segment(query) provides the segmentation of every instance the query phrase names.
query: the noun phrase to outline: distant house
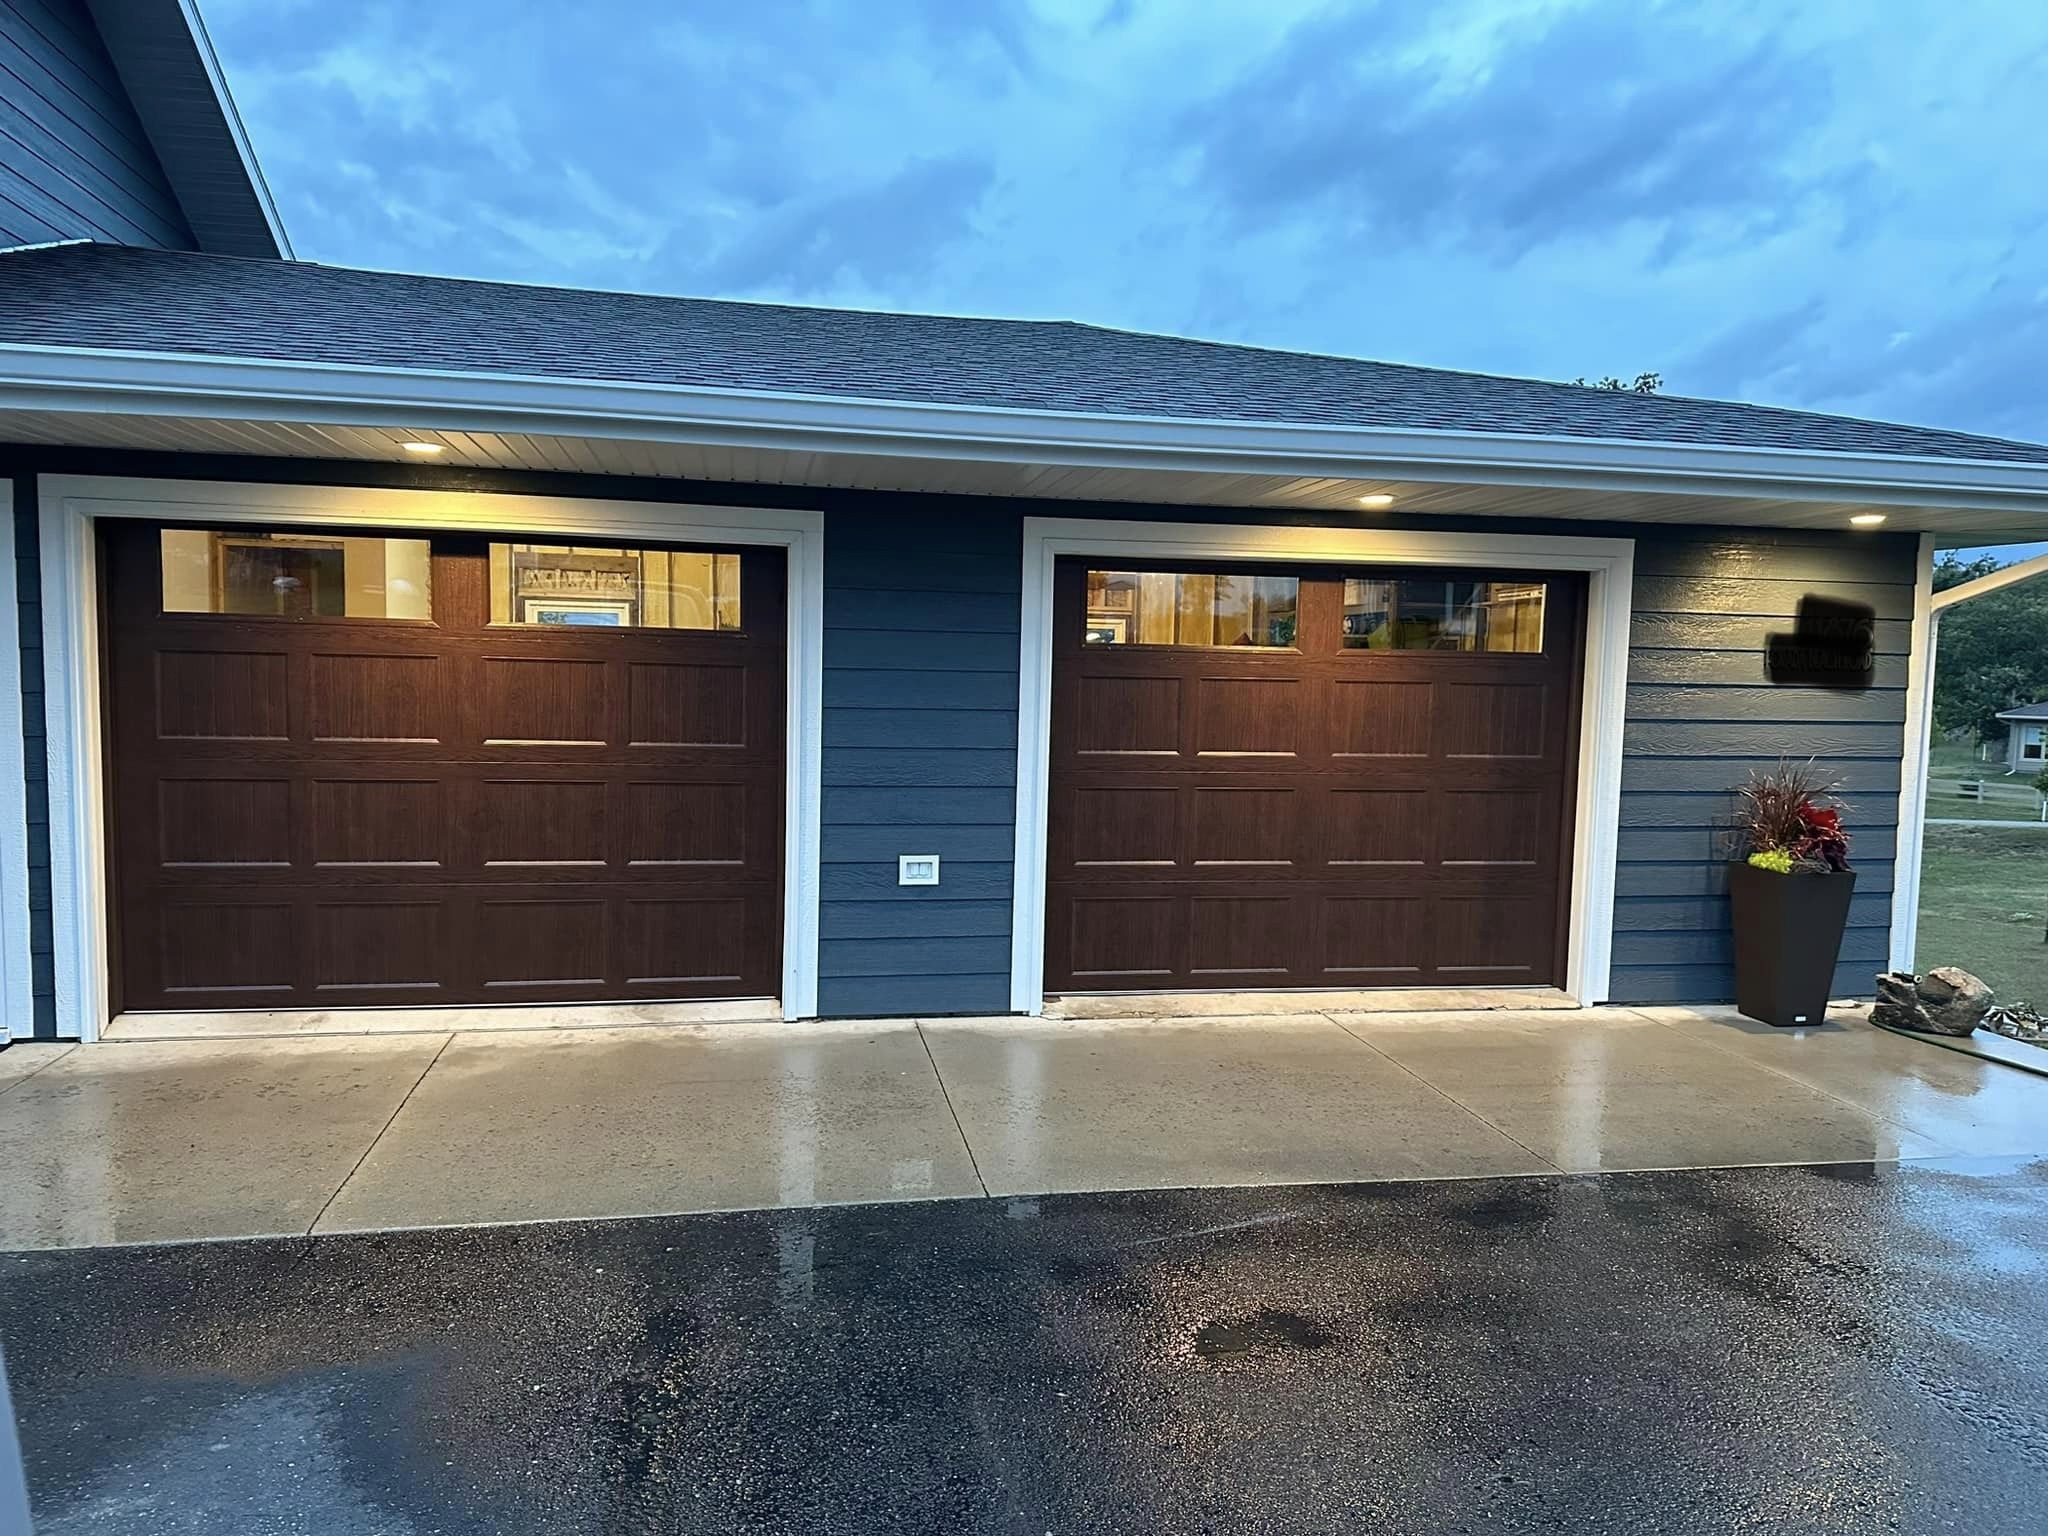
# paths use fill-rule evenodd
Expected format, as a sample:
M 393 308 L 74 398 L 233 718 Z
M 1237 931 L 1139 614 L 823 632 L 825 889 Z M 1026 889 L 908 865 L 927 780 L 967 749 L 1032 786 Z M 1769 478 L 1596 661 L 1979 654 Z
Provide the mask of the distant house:
M 2008 773 L 2038 773 L 2048 760 L 2048 700 L 2020 706 L 2000 713 L 1995 717 L 2009 725 L 2006 749 Z

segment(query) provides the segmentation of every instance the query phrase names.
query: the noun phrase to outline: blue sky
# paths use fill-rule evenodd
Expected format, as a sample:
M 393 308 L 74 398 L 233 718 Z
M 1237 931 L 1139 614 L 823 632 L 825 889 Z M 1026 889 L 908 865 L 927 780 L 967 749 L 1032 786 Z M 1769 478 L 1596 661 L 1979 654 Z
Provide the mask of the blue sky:
M 2041 130 L 2048 5 L 1990 0 L 1722 0 L 1695 5 L 1636 0 L 1364 0 L 755 0 L 755 4 L 582 0 L 576 5 L 205 0 L 209 26 L 298 252 L 310 259 L 429 272 L 721 296 L 1076 320 L 1543 378 L 1660 370 L 1667 388 L 2048 441 L 2048 134 Z

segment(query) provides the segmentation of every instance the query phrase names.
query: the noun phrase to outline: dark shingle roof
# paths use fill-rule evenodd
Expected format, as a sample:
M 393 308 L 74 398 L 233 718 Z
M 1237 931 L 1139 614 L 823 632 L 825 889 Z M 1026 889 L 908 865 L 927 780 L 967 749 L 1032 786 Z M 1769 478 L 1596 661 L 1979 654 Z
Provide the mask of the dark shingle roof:
M 2048 721 L 2048 701 L 2019 706 L 1999 713 L 1996 718 L 2019 721 Z
M 1765 407 L 1631 393 L 1103 329 L 1085 324 L 884 313 L 560 289 L 91 244 L 0 254 L 0 342 L 539 376 L 1124 416 L 1578 437 L 2048 464 L 2048 446 Z

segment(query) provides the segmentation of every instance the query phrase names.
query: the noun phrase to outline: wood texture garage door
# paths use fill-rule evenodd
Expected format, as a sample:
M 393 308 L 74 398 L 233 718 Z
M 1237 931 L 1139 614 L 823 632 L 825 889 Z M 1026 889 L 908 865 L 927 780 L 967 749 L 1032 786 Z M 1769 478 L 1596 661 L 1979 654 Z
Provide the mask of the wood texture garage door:
M 1063 560 L 1056 581 L 1046 978 L 1048 992 L 1209 988 L 1533 985 L 1563 982 L 1583 609 L 1582 578 L 1551 573 L 1343 570 L 1168 573 Z
M 770 996 L 780 987 L 785 572 L 781 552 L 590 551 L 467 538 L 242 534 L 116 525 L 103 531 L 110 746 L 110 859 L 115 875 L 117 976 L 121 1008 L 233 1008 Z M 700 628 L 643 627 L 654 608 L 641 569 L 720 571 L 717 615 L 691 593 Z M 219 607 L 223 562 L 233 562 L 242 611 L 165 612 L 182 581 Z M 360 544 L 378 561 L 404 544 L 413 583 L 347 569 L 346 617 L 337 584 Z M 387 594 L 403 591 L 417 616 L 384 617 Z M 493 624 L 493 601 L 524 622 Z M 249 612 L 277 590 L 276 612 Z

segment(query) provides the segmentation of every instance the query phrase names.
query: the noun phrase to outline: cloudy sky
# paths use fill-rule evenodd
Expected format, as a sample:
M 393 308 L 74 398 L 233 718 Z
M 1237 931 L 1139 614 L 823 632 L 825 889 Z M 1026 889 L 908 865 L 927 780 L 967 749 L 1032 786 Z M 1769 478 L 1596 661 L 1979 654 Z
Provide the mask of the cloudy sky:
M 1711 0 L 750 0 L 581 0 L 574 6 L 508 6 L 500 0 L 204 0 L 215 42 L 299 254 L 335 263 L 688 294 L 1045 317 L 1546 378 L 1661 371 L 1668 388 L 2048 441 L 2048 5 L 2029 0 Z

